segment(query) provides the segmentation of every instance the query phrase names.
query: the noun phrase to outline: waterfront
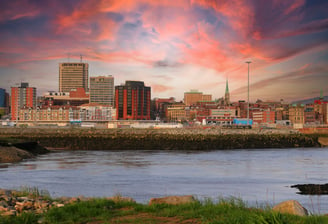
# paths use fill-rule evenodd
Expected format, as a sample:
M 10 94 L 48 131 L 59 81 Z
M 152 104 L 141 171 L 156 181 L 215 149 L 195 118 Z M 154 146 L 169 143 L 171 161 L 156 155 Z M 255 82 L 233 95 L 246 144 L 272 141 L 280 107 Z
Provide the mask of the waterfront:
M 295 148 L 287 149 L 226 150 L 200 152 L 190 151 L 135 151 L 131 150 L 121 151 L 61 151 L 39 156 L 35 159 L 26 161 L 8 166 L 3 165 L 0 169 L 0 188 L 18 188 L 22 186 L 35 186 L 41 189 L 47 189 L 53 197 L 83 195 L 89 197 L 94 196 L 98 197 L 111 196 L 117 194 L 132 197 L 138 202 L 147 203 L 150 198 L 171 195 L 182 195 L 191 194 L 201 199 L 207 197 L 215 200 L 219 197 L 227 197 L 231 196 L 240 197 L 251 205 L 264 204 L 274 205 L 284 200 L 296 199 L 311 212 L 320 213 L 328 213 L 328 195 L 312 196 L 295 194 L 298 190 L 289 186 L 296 184 L 311 183 L 322 184 L 327 182 L 326 175 L 328 168 L 328 150 L 324 148 Z

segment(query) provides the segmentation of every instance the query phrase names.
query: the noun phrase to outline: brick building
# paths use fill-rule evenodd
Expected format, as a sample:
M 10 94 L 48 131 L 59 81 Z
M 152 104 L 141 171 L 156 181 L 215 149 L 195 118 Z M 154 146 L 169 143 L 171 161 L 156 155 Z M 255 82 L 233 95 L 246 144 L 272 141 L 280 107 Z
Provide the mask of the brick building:
M 253 122 L 255 123 L 262 124 L 262 123 L 269 124 L 274 124 L 275 122 L 275 111 L 257 111 L 252 113 Z
M 144 85 L 144 82 L 138 81 L 126 81 L 125 85 L 115 86 L 115 97 L 116 111 L 116 116 L 118 120 L 151 120 L 150 114 L 151 102 L 151 88 Z
M 196 91 L 198 90 L 192 90 L 188 92 L 185 92 L 184 95 L 184 103 L 186 106 L 190 106 L 195 104 L 200 101 L 212 101 L 212 95 L 208 94 L 204 94 L 201 92 Z
M 19 110 L 24 107 L 36 108 L 36 88 L 34 87 L 29 87 L 29 83 L 21 83 L 21 86 L 17 87 L 11 87 L 11 119 L 14 120 L 19 120 Z

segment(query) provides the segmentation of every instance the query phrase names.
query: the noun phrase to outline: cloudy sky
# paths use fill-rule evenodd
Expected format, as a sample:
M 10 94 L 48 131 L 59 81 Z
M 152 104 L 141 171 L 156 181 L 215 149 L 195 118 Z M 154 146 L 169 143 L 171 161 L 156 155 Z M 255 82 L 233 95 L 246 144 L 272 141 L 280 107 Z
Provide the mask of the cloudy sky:
M 37 87 L 39 95 L 48 90 L 58 91 L 58 63 L 67 61 L 78 62 L 83 54 L 83 61 L 89 63 L 89 76 L 104 75 L 114 75 L 116 86 L 128 80 L 140 80 L 152 88 L 152 97 L 173 97 L 182 101 L 184 92 L 195 89 L 219 99 L 224 95 L 226 78 L 228 79 L 232 100 L 247 99 L 247 66 L 246 61 L 250 60 L 250 99 L 277 100 L 282 98 L 287 101 L 319 96 L 321 90 L 328 96 L 328 0 L 68 0 L 64 1 L 44 0 L 0 0 L 0 87 L 8 90 L 22 81 L 29 82 L 31 86 Z

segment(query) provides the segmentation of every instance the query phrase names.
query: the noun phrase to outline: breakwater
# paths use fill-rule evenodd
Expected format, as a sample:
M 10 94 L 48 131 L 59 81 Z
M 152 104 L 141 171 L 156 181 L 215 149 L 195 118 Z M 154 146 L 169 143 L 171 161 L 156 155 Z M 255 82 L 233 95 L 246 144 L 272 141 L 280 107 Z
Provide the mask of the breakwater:
M 290 133 L 292 134 L 266 133 L 255 133 L 244 130 L 240 131 L 232 131 L 230 134 L 224 133 L 217 129 L 164 129 L 159 130 L 153 129 L 80 129 L 76 128 L 66 129 L 23 129 L 17 128 L 15 129 L 4 129 L 0 130 L 2 138 L 11 139 L 20 139 L 23 141 L 35 141 L 43 146 L 51 148 L 60 148 L 72 150 L 122 150 L 126 149 L 133 150 L 208 150 L 233 149 L 279 148 L 308 147 L 321 147 L 317 135 L 309 135 Z

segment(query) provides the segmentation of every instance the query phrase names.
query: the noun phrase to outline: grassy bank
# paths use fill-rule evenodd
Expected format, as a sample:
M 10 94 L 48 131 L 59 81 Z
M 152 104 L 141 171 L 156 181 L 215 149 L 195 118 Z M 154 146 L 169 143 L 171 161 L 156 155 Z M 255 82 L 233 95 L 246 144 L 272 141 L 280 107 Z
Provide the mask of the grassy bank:
M 47 212 L 42 214 L 28 213 L 24 213 L 19 216 L 13 217 L 0 217 L 0 224 L 9 224 L 18 223 L 33 224 L 38 222 L 47 224 L 56 223 L 88 223 L 92 224 L 111 223 L 226 223 L 272 223 L 276 224 L 289 223 L 328 223 L 328 216 L 315 216 L 303 217 L 278 213 L 269 209 L 249 208 L 239 199 L 222 200 L 217 203 L 211 201 L 190 203 L 191 204 L 177 205 L 158 204 L 156 205 L 145 205 L 132 202 L 115 202 L 111 200 L 101 199 L 93 199 L 88 201 L 83 201 L 69 204 L 59 208 L 52 208 Z

